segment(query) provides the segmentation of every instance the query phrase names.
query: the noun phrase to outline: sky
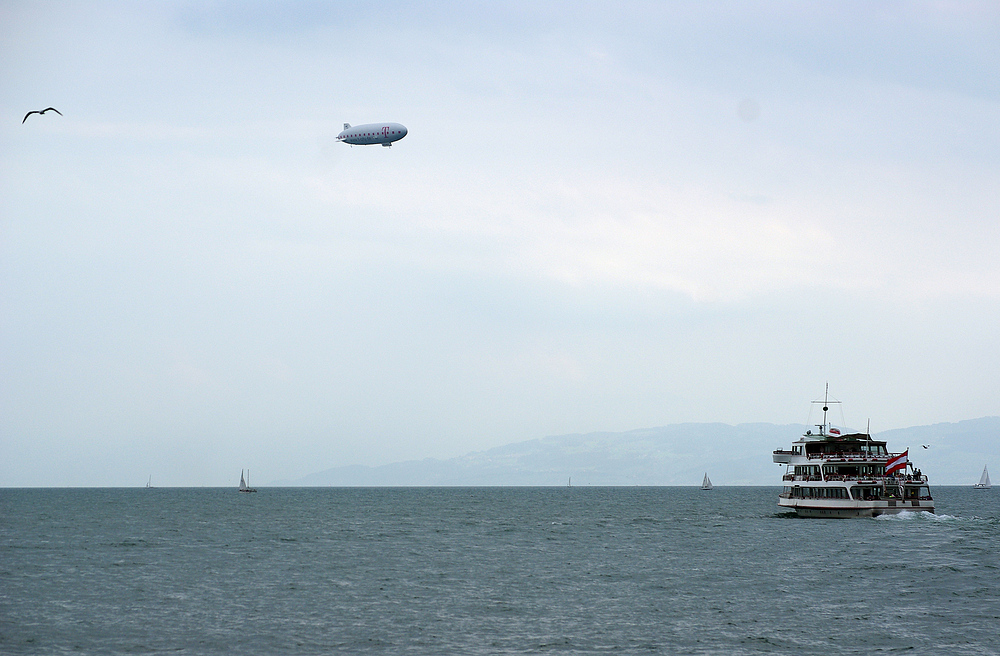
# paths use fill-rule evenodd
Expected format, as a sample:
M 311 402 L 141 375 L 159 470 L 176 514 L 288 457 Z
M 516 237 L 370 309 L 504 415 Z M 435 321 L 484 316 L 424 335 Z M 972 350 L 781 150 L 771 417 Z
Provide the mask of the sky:
M 449 457 L 547 435 L 646 428 L 684 422 L 805 423 L 828 382 L 848 425 L 882 430 L 1000 415 L 1000 6 L 993 2 L 342 2 L 0 2 L 0 486 L 234 485 L 243 467 L 261 484 L 339 466 Z M 410 134 L 390 148 L 337 143 L 342 124 L 402 122 Z M 28 117 L 24 113 L 51 106 L 62 112 Z

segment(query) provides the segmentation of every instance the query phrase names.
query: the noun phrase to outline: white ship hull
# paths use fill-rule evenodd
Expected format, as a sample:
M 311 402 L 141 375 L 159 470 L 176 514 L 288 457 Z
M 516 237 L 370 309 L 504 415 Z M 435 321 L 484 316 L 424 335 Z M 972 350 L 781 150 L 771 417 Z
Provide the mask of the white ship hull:
M 790 510 L 794 510 L 799 517 L 822 518 L 842 518 L 869 517 L 906 512 L 927 512 L 934 513 L 934 504 L 932 500 L 892 500 L 868 501 L 845 499 L 841 500 L 801 499 L 779 498 L 778 506 Z

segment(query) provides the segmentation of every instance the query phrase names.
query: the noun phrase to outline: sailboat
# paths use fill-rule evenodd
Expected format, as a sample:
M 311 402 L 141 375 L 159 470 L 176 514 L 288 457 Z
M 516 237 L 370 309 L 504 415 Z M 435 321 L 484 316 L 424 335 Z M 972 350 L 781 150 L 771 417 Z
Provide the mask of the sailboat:
M 239 487 L 238 492 L 250 493 L 258 491 L 254 488 L 249 487 L 247 483 L 244 478 L 243 471 L 241 469 L 241 478 Z M 247 471 L 247 480 L 249 477 L 249 471 Z
M 712 490 L 713 486 L 706 472 L 703 479 L 703 482 L 700 489 L 705 490 Z
M 984 469 L 979 483 L 973 486 L 974 489 L 991 489 L 991 483 L 986 465 Z
M 151 474 L 150 476 L 145 487 L 148 489 L 150 489 L 154 486 L 151 485 Z

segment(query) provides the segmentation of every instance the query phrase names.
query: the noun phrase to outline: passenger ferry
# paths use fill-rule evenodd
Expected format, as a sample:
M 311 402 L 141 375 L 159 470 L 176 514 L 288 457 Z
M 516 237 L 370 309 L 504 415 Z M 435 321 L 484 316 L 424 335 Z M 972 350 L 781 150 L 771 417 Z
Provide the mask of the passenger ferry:
M 779 494 L 778 505 L 796 512 L 801 517 L 841 518 L 848 517 L 871 517 L 908 511 L 934 512 L 934 504 L 926 477 L 909 462 L 908 449 L 900 453 L 888 453 L 885 441 L 873 440 L 868 433 L 849 433 L 827 424 L 828 405 L 840 401 L 830 401 L 826 394 L 824 400 L 812 403 L 823 403 L 823 423 L 816 425 L 818 433 L 809 430 L 787 450 L 774 450 L 773 462 L 786 465 L 783 491 Z

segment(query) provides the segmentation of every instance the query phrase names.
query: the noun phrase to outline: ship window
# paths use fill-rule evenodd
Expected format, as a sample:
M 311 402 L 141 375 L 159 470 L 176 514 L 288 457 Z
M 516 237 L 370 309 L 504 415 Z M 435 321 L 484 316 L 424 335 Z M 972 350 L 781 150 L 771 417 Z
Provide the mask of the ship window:
M 851 494 L 854 499 L 867 500 L 877 500 L 879 496 L 878 492 L 875 488 L 869 487 L 852 486 L 851 490 Z
M 929 487 L 925 486 L 904 486 L 904 499 L 930 499 L 930 494 Z

